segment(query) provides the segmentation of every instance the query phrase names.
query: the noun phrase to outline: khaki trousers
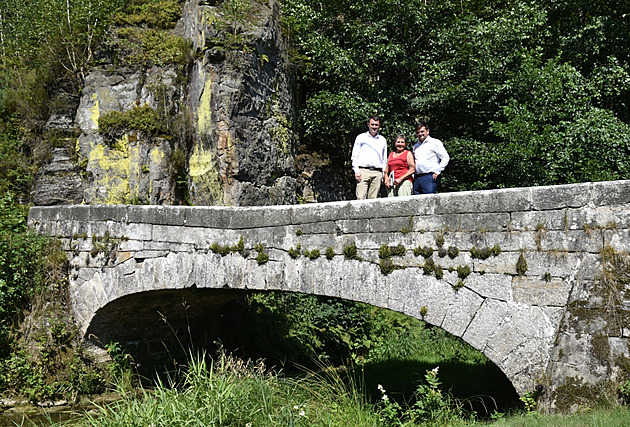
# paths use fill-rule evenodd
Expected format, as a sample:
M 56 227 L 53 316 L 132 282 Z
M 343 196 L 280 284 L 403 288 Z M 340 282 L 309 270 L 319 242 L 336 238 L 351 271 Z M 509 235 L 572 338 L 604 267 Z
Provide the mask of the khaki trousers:
M 411 181 L 405 180 L 397 186 L 392 187 L 388 189 L 388 197 L 403 196 L 409 196 L 413 194 L 413 185 Z
M 358 182 L 356 188 L 356 196 L 357 200 L 377 198 L 380 188 L 382 180 L 383 175 L 382 171 L 372 171 L 374 170 L 360 168 L 361 178 L 361 182 Z

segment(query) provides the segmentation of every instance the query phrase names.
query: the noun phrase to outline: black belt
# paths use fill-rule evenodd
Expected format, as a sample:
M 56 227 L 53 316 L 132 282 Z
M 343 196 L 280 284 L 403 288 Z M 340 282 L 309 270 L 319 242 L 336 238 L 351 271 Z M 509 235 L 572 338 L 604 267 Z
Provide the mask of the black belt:
M 372 167 L 358 167 L 361 169 L 366 169 L 374 171 L 378 171 L 382 172 L 383 169 L 382 168 Z

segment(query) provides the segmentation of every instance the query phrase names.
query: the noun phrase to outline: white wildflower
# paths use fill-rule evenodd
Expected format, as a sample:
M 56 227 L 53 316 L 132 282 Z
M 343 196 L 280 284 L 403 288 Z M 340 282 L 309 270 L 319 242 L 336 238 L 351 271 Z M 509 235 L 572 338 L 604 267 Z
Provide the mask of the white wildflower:
M 305 411 L 303 410 L 302 409 L 299 413 L 300 416 L 305 416 Z

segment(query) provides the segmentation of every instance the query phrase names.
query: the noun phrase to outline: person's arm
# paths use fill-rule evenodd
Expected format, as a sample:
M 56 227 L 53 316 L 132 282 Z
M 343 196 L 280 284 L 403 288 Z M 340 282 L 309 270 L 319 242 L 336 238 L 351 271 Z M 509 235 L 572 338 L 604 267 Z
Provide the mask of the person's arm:
M 390 188 L 390 185 L 388 177 L 389 175 L 389 159 L 388 157 L 386 164 L 384 172 L 382 179 L 383 182 L 387 188 Z
M 438 175 L 442 173 L 442 172 L 449 163 L 450 157 L 444 147 L 441 141 L 437 139 L 434 150 L 439 161 L 438 169 L 434 173 L 434 179 L 436 179 Z
M 355 178 L 357 182 L 361 182 L 361 175 L 358 164 L 359 153 L 360 149 L 360 145 L 358 142 L 358 136 L 357 136 L 352 150 L 351 159 L 352 166 L 355 176 Z

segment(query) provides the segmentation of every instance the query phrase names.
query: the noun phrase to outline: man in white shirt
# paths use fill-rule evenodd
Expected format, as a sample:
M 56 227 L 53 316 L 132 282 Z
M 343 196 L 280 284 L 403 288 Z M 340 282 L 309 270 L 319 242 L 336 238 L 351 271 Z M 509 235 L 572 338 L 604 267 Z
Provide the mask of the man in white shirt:
M 356 195 L 357 199 L 376 198 L 378 195 L 387 161 L 387 143 L 385 138 L 378 133 L 380 126 L 380 117 L 374 116 L 367 121 L 368 131 L 360 134 L 356 137 L 351 156 L 352 166 L 357 183 L 356 190 Z
M 428 194 L 437 193 L 437 186 L 439 182 L 441 173 L 447 165 L 450 159 L 448 154 L 440 140 L 429 136 L 429 126 L 425 123 L 419 123 L 416 127 L 416 133 L 418 140 L 413 148 L 413 152 L 416 165 L 416 171 L 414 179 L 414 194 Z

